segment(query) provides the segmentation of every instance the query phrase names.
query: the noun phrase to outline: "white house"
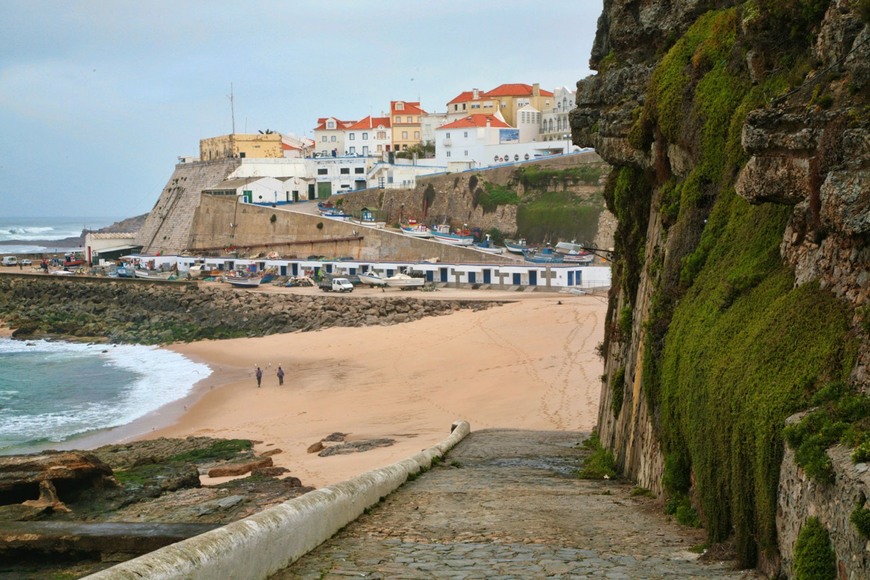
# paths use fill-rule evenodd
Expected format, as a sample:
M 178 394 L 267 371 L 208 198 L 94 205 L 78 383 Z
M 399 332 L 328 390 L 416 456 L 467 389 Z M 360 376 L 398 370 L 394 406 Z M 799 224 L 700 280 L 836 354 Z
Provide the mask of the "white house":
M 356 121 L 343 121 L 334 117 L 318 118 L 318 124 L 314 131 L 315 136 L 314 151 L 315 155 L 322 157 L 331 156 L 341 156 L 346 155 L 346 129 L 353 125 Z
M 390 117 L 376 117 L 368 116 L 363 119 L 348 126 L 345 132 L 345 154 L 351 156 L 361 156 L 380 155 L 389 150 L 389 146 L 392 142 Z

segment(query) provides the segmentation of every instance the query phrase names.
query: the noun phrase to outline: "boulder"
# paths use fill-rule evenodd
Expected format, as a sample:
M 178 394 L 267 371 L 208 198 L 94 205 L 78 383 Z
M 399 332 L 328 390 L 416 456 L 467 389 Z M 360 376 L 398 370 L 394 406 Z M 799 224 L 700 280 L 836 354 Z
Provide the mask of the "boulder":
M 57 489 L 63 490 L 63 494 L 77 495 L 80 490 L 96 487 L 117 486 L 112 477 L 113 473 L 110 467 L 92 454 L 76 451 L 63 452 L 49 451 L 38 454 L 0 457 L 0 504 L 5 505 L 20 503 L 29 500 L 41 500 L 51 502 L 62 502 L 64 498 L 53 495 Z M 51 485 L 42 485 L 46 481 Z
M 273 461 L 271 457 L 265 457 L 263 458 L 258 458 L 254 460 L 242 463 L 231 464 L 215 467 L 209 470 L 208 477 L 219 477 L 238 476 L 243 475 L 255 469 L 269 467 L 273 466 Z

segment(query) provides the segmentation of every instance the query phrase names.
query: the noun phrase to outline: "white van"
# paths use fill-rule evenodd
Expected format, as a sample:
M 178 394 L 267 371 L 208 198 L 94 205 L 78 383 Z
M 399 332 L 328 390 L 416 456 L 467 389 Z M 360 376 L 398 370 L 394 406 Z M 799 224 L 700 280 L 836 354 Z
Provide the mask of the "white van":
M 18 265 L 18 261 L 16 256 L 7 256 L 3 257 L 2 262 L 3 266 L 14 266 Z

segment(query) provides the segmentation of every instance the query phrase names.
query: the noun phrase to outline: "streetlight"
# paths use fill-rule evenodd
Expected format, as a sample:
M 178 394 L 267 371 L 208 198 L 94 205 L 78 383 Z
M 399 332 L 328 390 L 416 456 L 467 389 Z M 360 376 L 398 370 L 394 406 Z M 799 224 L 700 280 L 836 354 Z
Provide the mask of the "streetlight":
M 570 134 L 565 134 L 564 136 L 566 140 L 566 143 L 565 154 L 568 154 L 570 150 Z

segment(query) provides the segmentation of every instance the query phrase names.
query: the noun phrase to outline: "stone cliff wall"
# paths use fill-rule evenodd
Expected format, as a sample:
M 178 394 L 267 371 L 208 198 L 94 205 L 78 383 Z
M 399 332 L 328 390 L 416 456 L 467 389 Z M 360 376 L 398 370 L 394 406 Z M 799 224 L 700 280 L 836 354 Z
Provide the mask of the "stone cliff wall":
M 868 569 L 868 553 L 847 513 L 869 496 L 865 480 L 846 477 L 852 468 L 846 459 L 829 485 L 809 482 L 783 442 L 783 425 L 790 414 L 809 407 L 827 385 L 846 383 L 856 393 L 870 394 L 870 246 L 870 8 L 860 0 L 823 2 L 762 0 L 749 2 L 605 0 L 590 64 L 599 74 L 578 82 L 577 107 L 571 114 L 574 143 L 592 147 L 614 167 L 604 196 L 617 219 L 616 256 L 604 349 L 606 368 L 598 425 L 602 442 L 612 449 L 623 472 L 688 511 L 697 510 L 713 542 L 731 538 L 744 564 L 792 574 L 795 533 L 808 515 L 824 513 L 842 577 L 861 577 Z M 805 492 L 818 484 L 822 493 Z
M 52 277 L 0 275 L 0 319 L 16 330 L 15 337 L 55 335 L 93 339 L 102 337 L 112 342 L 130 342 L 150 344 L 203 339 L 267 335 L 277 333 L 314 330 L 336 326 L 346 327 L 395 324 L 415 320 L 428 316 L 448 314 L 460 309 L 486 309 L 498 303 L 481 301 L 419 300 L 400 297 L 358 298 L 354 297 L 308 296 L 237 291 L 218 285 L 203 283 L 152 283 L 135 280 L 88 279 L 84 278 L 70 279 Z

